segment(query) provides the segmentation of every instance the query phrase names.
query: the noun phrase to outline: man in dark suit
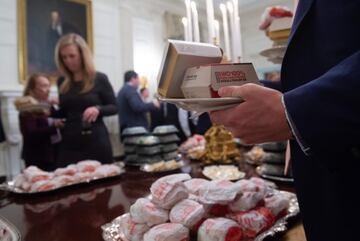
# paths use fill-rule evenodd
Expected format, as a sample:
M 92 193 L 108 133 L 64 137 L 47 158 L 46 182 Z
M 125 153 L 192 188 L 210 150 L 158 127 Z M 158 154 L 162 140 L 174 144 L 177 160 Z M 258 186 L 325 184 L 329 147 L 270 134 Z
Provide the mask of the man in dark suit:
M 300 0 L 296 14 L 288 47 L 283 62 L 281 83 L 284 94 L 268 88 L 249 84 L 239 87 L 224 88 L 218 92 L 222 96 L 242 96 L 246 101 L 233 109 L 215 112 L 210 115 L 215 123 L 222 123 L 246 142 L 253 143 L 290 139 L 292 166 L 296 189 L 305 230 L 307 241 L 360 241 L 358 231 L 360 212 L 360 199 L 356 193 L 359 185 L 360 157 L 359 153 L 360 141 L 360 94 L 356 91 L 360 90 L 360 34 L 358 30 L 360 25 L 360 1 L 348 0 L 341 1 L 331 0 Z
M 125 82 L 123 86 L 119 92 L 117 96 L 117 102 L 119 113 L 120 129 L 120 133 L 122 133 L 122 130 L 129 127 L 143 126 L 147 129 L 149 128 L 148 123 L 146 116 L 146 112 L 160 108 L 160 103 L 156 100 L 149 103 L 144 103 L 140 95 L 137 90 L 139 86 L 140 82 L 139 77 L 137 73 L 133 71 L 127 71 L 124 76 Z

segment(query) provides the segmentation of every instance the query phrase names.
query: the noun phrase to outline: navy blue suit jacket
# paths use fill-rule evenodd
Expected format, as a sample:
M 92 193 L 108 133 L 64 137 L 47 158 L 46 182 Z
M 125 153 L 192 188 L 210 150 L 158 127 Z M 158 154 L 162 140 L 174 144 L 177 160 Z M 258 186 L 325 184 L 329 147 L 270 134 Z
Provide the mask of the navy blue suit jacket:
M 359 155 L 360 137 L 360 0 L 300 0 L 293 26 L 287 51 L 285 55 L 282 67 L 282 86 L 284 94 L 284 101 L 289 117 L 295 128 L 299 138 L 307 149 L 306 154 L 297 141 L 291 141 L 292 165 L 296 188 L 308 241 L 345 241 L 360 240 L 357 229 L 359 225 L 358 219 L 360 214 L 360 198 L 355 196 L 359 186 L 360 159 Z
M 117 102 L 119 113 L 119 118 L 121 130 L 125 128 L 130 127 L 142 126 L 148 129 L 148 122 L 145 113 L 156 109 L 153 103 L 144 103 L 139 94 L 136 88 L 131 86 L 125 83 L 119 92 L 117 96 Z

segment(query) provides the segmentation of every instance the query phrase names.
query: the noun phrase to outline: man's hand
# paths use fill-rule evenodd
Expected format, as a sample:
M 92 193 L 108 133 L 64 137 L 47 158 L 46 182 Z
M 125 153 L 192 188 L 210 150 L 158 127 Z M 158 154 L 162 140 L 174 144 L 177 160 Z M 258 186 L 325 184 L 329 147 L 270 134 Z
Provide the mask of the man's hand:
M 83 120 L 89 122 L 89 123 L 94 122 L 96 121 L 99 114 L 99 109 L 96 107 L 89 107 L 84 111 L 83 116 Z
M 282 95 L 280 92 L 254 84 L 244 84 L 246 85 L 235 87 L 237 86 L 224 87 L 219 90 L 219 95 L 222 97 L 241 97 L 246 101 L 235 107 L 219 111 L 211 112 L 210 115 L 212 122 L 218 124 L 222 124 L 237 137 L 241 138 L 246 144 L 254 144 L 273 141 L 283 141 L 291 138 L 292 134 L 286 119 L 284 106 L 281 102 Z

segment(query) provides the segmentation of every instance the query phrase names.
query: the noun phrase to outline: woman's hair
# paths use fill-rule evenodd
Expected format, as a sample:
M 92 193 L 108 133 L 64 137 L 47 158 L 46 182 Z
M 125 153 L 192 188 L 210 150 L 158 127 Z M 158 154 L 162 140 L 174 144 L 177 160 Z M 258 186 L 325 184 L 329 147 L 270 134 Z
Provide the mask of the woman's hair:
M 71 84 L 74 79 L 73 73 L 67 68 L 63 61 L 60 53 L 63 48 L 67 46 L 72 45 L 77 46 L 79 51 L 82 62 L 83 74 L 83 84 L 82 89 L 80 93 L 85 93 L 91 90 L 94 86 L 96 72 L 91 52 L 87 44 L 83 38 L 79 35 L 74 33 L 70 33 L 65 35 L 61 37 L 57 43 L 55 50 L 55 61 L 58 68 L 65 78 L 64 82 L 60 85 L 60 93 L 64 94 L 68 92 L 70 88 Z
M 34 90 L 36 86 L 36 82 L 39 77 L 43 77 L 47 78 L 47 76 L 45 74 L 41 73 L 34 73 L 29 77 L 25 86 L 25 88 L 23 92 L 23 96 L 33 96 L 33 90 Z

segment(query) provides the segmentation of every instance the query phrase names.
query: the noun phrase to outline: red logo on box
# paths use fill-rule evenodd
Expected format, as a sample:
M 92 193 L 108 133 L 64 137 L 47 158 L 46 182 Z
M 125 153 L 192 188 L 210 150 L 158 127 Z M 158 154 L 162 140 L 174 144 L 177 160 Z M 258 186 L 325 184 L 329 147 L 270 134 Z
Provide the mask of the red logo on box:
M 219 72 L 215 72 L 215 75 L 217 83 L 226 83 L 240 81 L 247 81 L 245 73 L 242 71 L 217 71 Z

